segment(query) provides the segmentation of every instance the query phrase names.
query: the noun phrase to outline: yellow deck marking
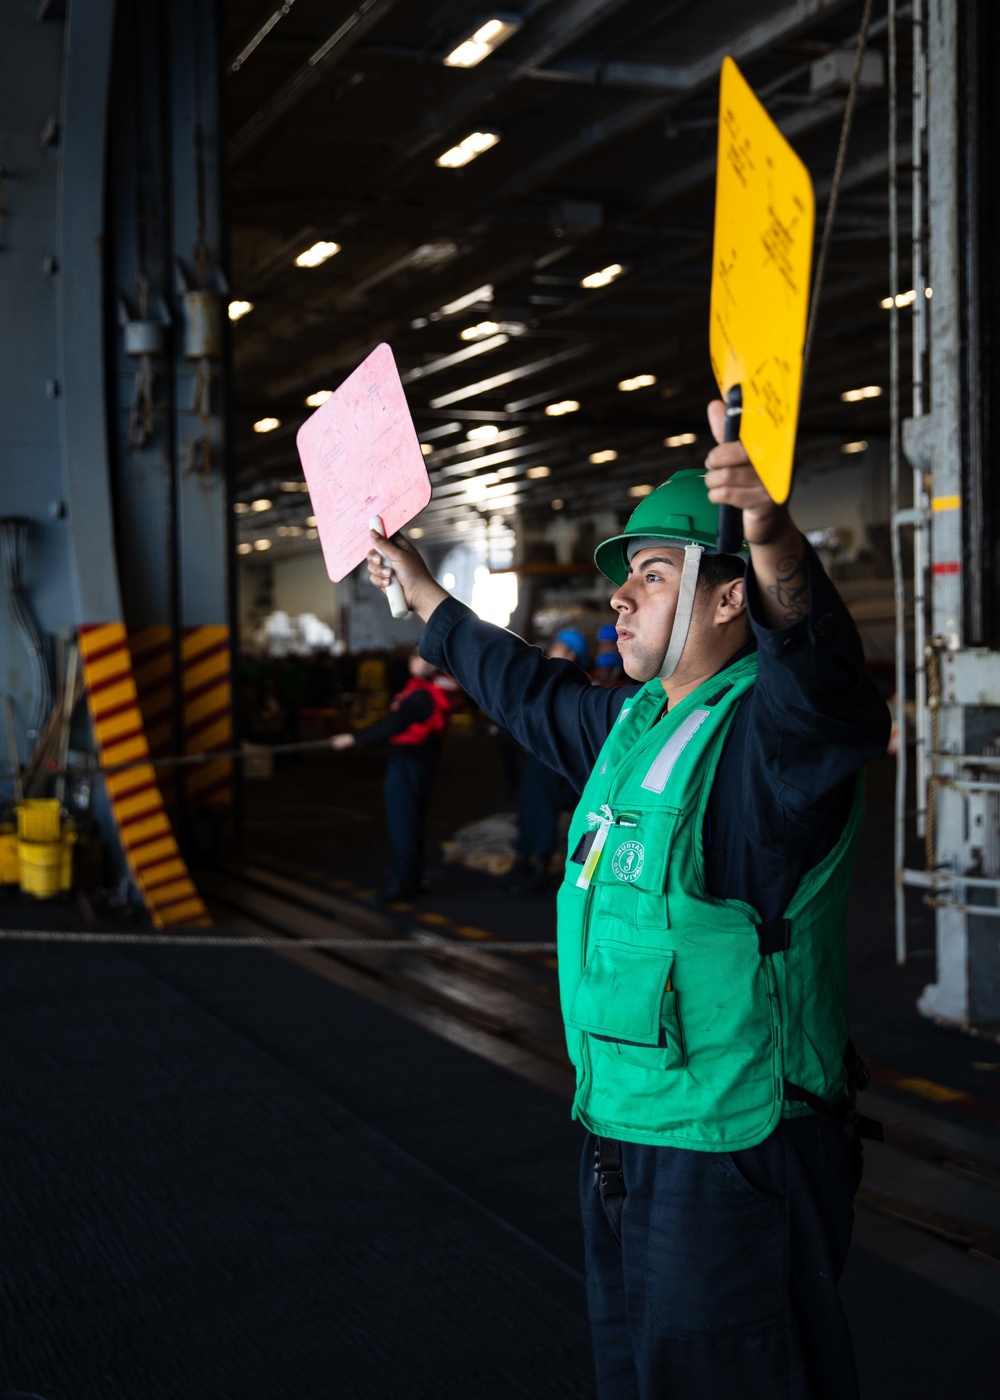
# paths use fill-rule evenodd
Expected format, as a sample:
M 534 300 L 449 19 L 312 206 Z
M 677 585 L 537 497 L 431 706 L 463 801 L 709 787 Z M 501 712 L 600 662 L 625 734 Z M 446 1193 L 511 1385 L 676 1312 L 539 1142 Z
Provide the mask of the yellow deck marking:
M 966 1093 L 919 1077 L 904 1077 L 896 1081 L 896 1087 L 936 1102 L 958 1102 L 969 1097 Z
M 937 512 L 948 511 L 960 509 L 961 505 L 961 499 L 960 495 L 947 495 L 932 498 L 931 503 L 932 511 Z

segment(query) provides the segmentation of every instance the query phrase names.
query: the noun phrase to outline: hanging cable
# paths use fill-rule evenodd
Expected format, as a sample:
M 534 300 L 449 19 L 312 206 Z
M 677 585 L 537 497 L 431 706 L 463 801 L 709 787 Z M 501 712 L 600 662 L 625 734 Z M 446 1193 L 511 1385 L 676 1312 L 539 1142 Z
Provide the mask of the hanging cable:
M 888 0 L 888 65 L 889 105 L 888 153 L 890 343 L 889 352 L 890 368 L 890 534 L 895 610 L 895 668 L 897 744 L 894 819 L 895 945 L 897 965 L 904 965 L 907 957 L 904 887 L 907 771 L 906 716 L 906 602 L 900 532 L 901 488 L 900 337 L 898 296 L 899 288 L 898 131 L 898 87 L 897 0 Z
M 846 159 L 861 80 L 864 57 L 867 47 L 874 0 L 866 0 L 858 36 L 853 74 L 848 91 L 823 231 L 816 266 L 803 355 L 802 384 L 806 383 L 812 346 L 818 318 L 818 309 L 823 287 L 827 256 L 838 206 Z

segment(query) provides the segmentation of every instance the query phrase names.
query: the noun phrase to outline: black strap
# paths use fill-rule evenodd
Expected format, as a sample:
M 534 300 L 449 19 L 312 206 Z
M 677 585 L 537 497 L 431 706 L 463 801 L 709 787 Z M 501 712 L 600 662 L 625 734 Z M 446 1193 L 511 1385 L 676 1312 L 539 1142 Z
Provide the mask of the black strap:
M 852 1127 L 859 1137 L 874 1141 L 884 1142 L 883 1124 L 879 1121 L 858 1113 L 856 1106 L 857 1093 L 865 1090 L 870 1085 L 870 1070 L 849 1038 L 843 1058 L 845 1074 L 845 1095 L 840 1101 L 832 1102 L 823 1099 L 810 1091 L 787 1080 L 783 1080 L 783 1095 L 786 1101 L 804 1103 L 815 1111 L 832 1119 L 844 1128 Z
M 623 1205 L 627 1194 L 623 1173 L 621 1143 L 613 1139 L 598 1137 L 595 1152 L 595 1176 L 600 1189 L 604 1204 L 616 1233 L 620 1234 L 620 1224 Z

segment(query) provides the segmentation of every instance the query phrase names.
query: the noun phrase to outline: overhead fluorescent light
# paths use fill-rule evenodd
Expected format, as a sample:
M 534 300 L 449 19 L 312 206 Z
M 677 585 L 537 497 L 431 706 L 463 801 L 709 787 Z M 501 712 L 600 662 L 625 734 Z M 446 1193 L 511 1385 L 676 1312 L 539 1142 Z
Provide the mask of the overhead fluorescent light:
M 595 465 L 615 461 L 618 456 L 618 451 L 611 449 L 600 450 L 590 454 L 589 459 L 590 463 Z
M 843 402 L 855 402 L 880 397 L 883 391 L 881 386 L 874 385 L 870 385 L 856 389 L 845 391 L 840 395 Z
M 506 14 L 493 17 L 486 21 L 445 57 L 444 62 L 446 66 L 469 68 L 476 66 L 521 28 L 522 20 L 520 16 Z
M 318 407 L 325 403 L 332 397 L 333 391 L 328 389 L 323 389 L 310 394 L 305 400 L 306 405 L 312 407 Z
M 630 392 L 655 385 L 656 381 L 656 376 L 652 374 L 641 374 L 633 377 L 624 379 L 618 382 L 618 390 L 625 392 Z
M 851 455 L 861 453 L 867 450 L 868 444 L 867 440 L 859 440 L 843 444 L 840 450 L 842 454 Z
M 234 322 L 240 319 L 253 310 L 254 305 L 251 301 L 245 300 L 233 300 L 228 305 L 228 315 L 230 320 Z
M 248 503 L 243 501 L 235 501 L 233 508 L 235 514 L 244 514 L 250 512 L 250 507 Z
M 568 399 L 546 405 L 544 412 L 548 416 L 562 416 L 579 410 L 580 406 L 579 401 Z
M 488 443 L 495 441 L 501 436 L 501 430 L 496 424 L 483 424 L 470 429 L 466 434 L 468 441 Z
M 633 497 L 640 498 L 650 495 L 655 489 L 653 485 L 649 484 L 642 484 L 629 487 L 629 495 Z
M 495 334 L 501 329 L 499 323 L 487 320 L 463 329 L 460 333 L 460 338 L 464 341 L 471 341 Z
M 623 264 L 614 263 L 581 279 L 580 285 L 584 288 L 591 289 L 599 288 L 608 285 L 624 272 Z
M 692 445 L 697 442 L 697 435 L 689 432 L 668 437 L 664 440 L 664 445 L 669 448 L 677 448 Z
M 475 502 L 485 500 L 489 493 L 490 486 L 494 480 L 489 476 L 473 477 L 467 482 L 465 496 L 468 501 Z
M 280 420 L 275 417 L 264 417 L 253 423 L 253 430 L 257 433 L 267 433 L 277 429 L 280 425 Z
M 440 307 L 437 316 L 447 316 L 456 314 L 480 303 L 492 303 L 494 296 L 494 288 L 492 284 L 486 284 Z
M 463 167 L 498 143 L 500 137 L 497 131 L 473 131 L 455 146 L 445 151 L 435 161 L 439 167 L 451 169 Z
M 283 481 L 281 484 L 281 490 L 286 493 L 307 493 L 309 488 L 305 481 Z
M 419 527 L 411 527 L 408 533 L 411 539 L 419 539 L 423 537 L 424 533 L 423 529 Z
M 318 530 L 315 528 L 311 528 L 306 531 L 306 537 L 310 539 L 314 539 L 318 537 Z
M 549 477 L 551 473 L 551 469 L 545 465 L 540 465 L 529 468 L 526 474 L 528 478 L 535 479 L 540 479 Z
M 554 498 L 550 504 L 552 509 L 558 511 L 563 509 L 565 504 L 564 500 L 560 498 Z
M 259 538 L 253 541 L 253 548 L 258 551 L 264 551 L 269 550 L 272 546 L 272 540 L 265 538 Z
M 237 545 L 237 553 L 243 555 L 248 554 L 252 552 L 253 546 L 248 542 L 242 542 Z
M 309 527 L 316 527 L 317 521 L 315 516 L 310 515 L 306 519 L 305 524 Z
M 432 454 L 434 450 L 434 448 L 432 444 L 423 441 L 420 445 L 422 454 L 426 457 Z
M 272 501 L 267 498 L 260 498 L 254 500 L 251 504 L 252 511 L 260 513 L 270 510 L 272 507 Z
M 295 265 L 301 268 L 315 268 L 341 251 L 341 245 L 332 241 L 318 241 L 295 258 Z

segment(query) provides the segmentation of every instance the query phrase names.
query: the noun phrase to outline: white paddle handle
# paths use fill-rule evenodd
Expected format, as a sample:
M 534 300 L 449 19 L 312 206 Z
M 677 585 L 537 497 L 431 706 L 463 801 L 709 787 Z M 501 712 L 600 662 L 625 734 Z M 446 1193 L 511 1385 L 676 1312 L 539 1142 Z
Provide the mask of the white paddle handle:
M 390 607 L 391 615 L 398 620 L 408 616 L 409 611 L 402 588 L 397 579 L 393 576 L 385 592 Z M 381 535 L 385 535 L 384 525 L 381 517 L 375 515 L 369 522 L 369 528 L 375 530 Z M 379 551 L 384 564 L 388 564 L 389 560 L 383 552 Z

